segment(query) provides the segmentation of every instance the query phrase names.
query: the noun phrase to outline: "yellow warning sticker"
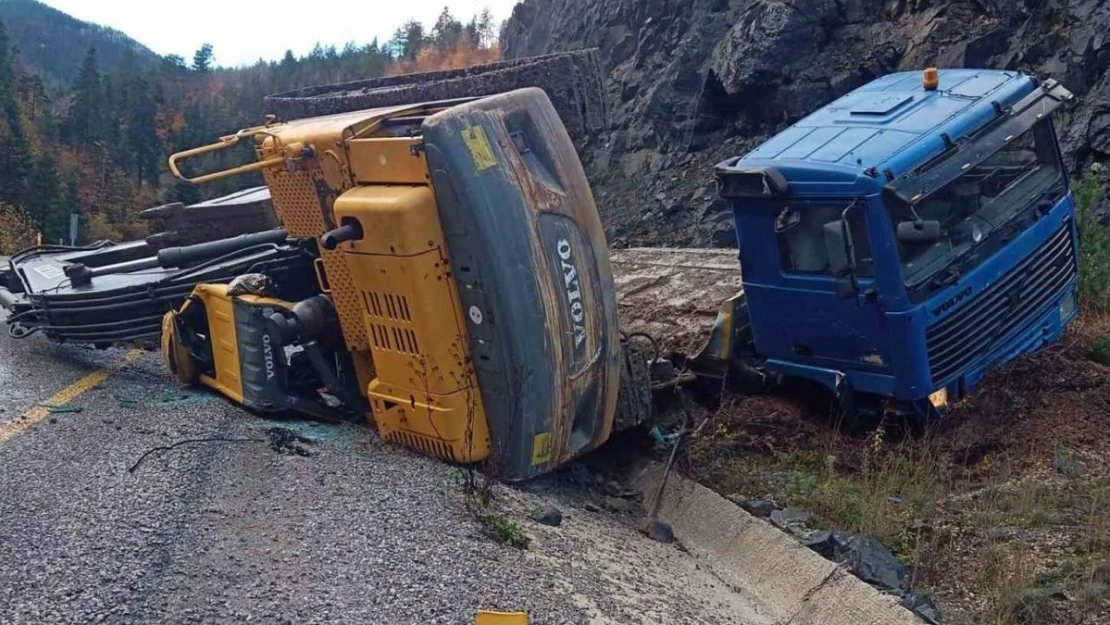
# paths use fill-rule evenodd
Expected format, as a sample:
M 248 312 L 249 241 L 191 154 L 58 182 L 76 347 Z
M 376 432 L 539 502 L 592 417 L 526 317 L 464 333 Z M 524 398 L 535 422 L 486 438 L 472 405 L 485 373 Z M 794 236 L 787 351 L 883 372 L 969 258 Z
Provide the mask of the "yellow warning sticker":
M 532 465 L 535 466 L 550 463 L 552 454 L 552 437 L 550 432 L 545 432 L 536 435 L 534 438 L 532 456 Z
M 463 139 L 471 154 L 477 170 L 480 171 L 493 167 L 497 164 L 497 160 L 492 150 L 491 145 L 482 127 L 478 126 L 471 126 L 463 129 L 462 135 Z

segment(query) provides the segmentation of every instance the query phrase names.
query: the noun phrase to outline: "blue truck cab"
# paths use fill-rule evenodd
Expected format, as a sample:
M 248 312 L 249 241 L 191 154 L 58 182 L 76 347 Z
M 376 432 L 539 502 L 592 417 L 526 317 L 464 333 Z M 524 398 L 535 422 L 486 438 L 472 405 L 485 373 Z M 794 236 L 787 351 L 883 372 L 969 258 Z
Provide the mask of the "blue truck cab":
M 992 367 L 1057 340 L 1077 312 L 1078 249 L 1074 206 L 1050 113 L 1073 96 L 1060 85 L 1019 72 L 956 69 L 898 73 L 882 77 L 844 96 L 783 131 L 744 156 L 723 162 L 717 169 L 718 190 L 734 212 L 750 331 L 748 359 L 767 373 L 814 381 L 829 389 L 849 408 L 875 407 L 923 417 L 936 416 L 973 390 Z

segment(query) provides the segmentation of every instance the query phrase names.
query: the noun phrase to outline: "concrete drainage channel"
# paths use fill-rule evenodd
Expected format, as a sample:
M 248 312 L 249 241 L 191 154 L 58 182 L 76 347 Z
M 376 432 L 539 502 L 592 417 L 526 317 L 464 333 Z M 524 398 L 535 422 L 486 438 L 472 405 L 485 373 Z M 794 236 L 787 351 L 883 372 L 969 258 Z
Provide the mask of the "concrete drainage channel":
M 859 579 L 842 565 L 826 559 L 794 537 L 705 487 L 672 473 L 666 480 L 659 508 L 659 518 L 669 523 L 677 540 L 726 585 L 741 593 L 769 617 L 768 623 L 798 625 L 921 625 L 922 620 L 902 605 L 898 597 L 885 593 Z M 652 464 L 636 478 L 636 485 L 643 495 L 645 507 L 649 509 L 664 479 L 665 470 L 661 464 Z

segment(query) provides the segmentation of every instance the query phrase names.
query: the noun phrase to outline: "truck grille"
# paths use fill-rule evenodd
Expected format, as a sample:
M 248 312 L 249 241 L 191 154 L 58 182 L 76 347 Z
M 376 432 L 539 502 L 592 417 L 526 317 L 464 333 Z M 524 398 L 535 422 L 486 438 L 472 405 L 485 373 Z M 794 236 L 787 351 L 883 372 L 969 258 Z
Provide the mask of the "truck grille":
M 1033 254 L 966 305 L 928 328 L 926 338 L 929 362 L 933 383 L 939 386 L 978 357 L 1015 333 L 1033 316 L 1041 312 L 1047 304 L 1056 300 L 1076 274 L 1076 265 L 1070 223 L 1068 221 L 1052 238 Z

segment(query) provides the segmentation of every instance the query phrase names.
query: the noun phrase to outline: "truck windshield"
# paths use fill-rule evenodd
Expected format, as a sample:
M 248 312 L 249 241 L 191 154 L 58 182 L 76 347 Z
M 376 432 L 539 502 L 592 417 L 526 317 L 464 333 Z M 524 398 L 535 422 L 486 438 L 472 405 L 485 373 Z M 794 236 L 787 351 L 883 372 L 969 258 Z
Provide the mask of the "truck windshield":
M 1009 232 L 1019 216 L 1028 213 L 1030 208 L 1046 200 L 1054 200 L 1065 192 L 1065 183 L 1050 122 L 1045 119 L 1008 142 L 1004 147 L 945 186 L 914 205 L 919 219 L 940 221 L 941 237 L 939 241 L 924 243 L 897 243 L 907 286 L 919 285 L 991 239 L 997 244 L 1000 237 L 991 238 L 1005 230 Z M 913 220 L 914 216 L 908 205 L 899 202 L 890 208 L 895 222 Z

